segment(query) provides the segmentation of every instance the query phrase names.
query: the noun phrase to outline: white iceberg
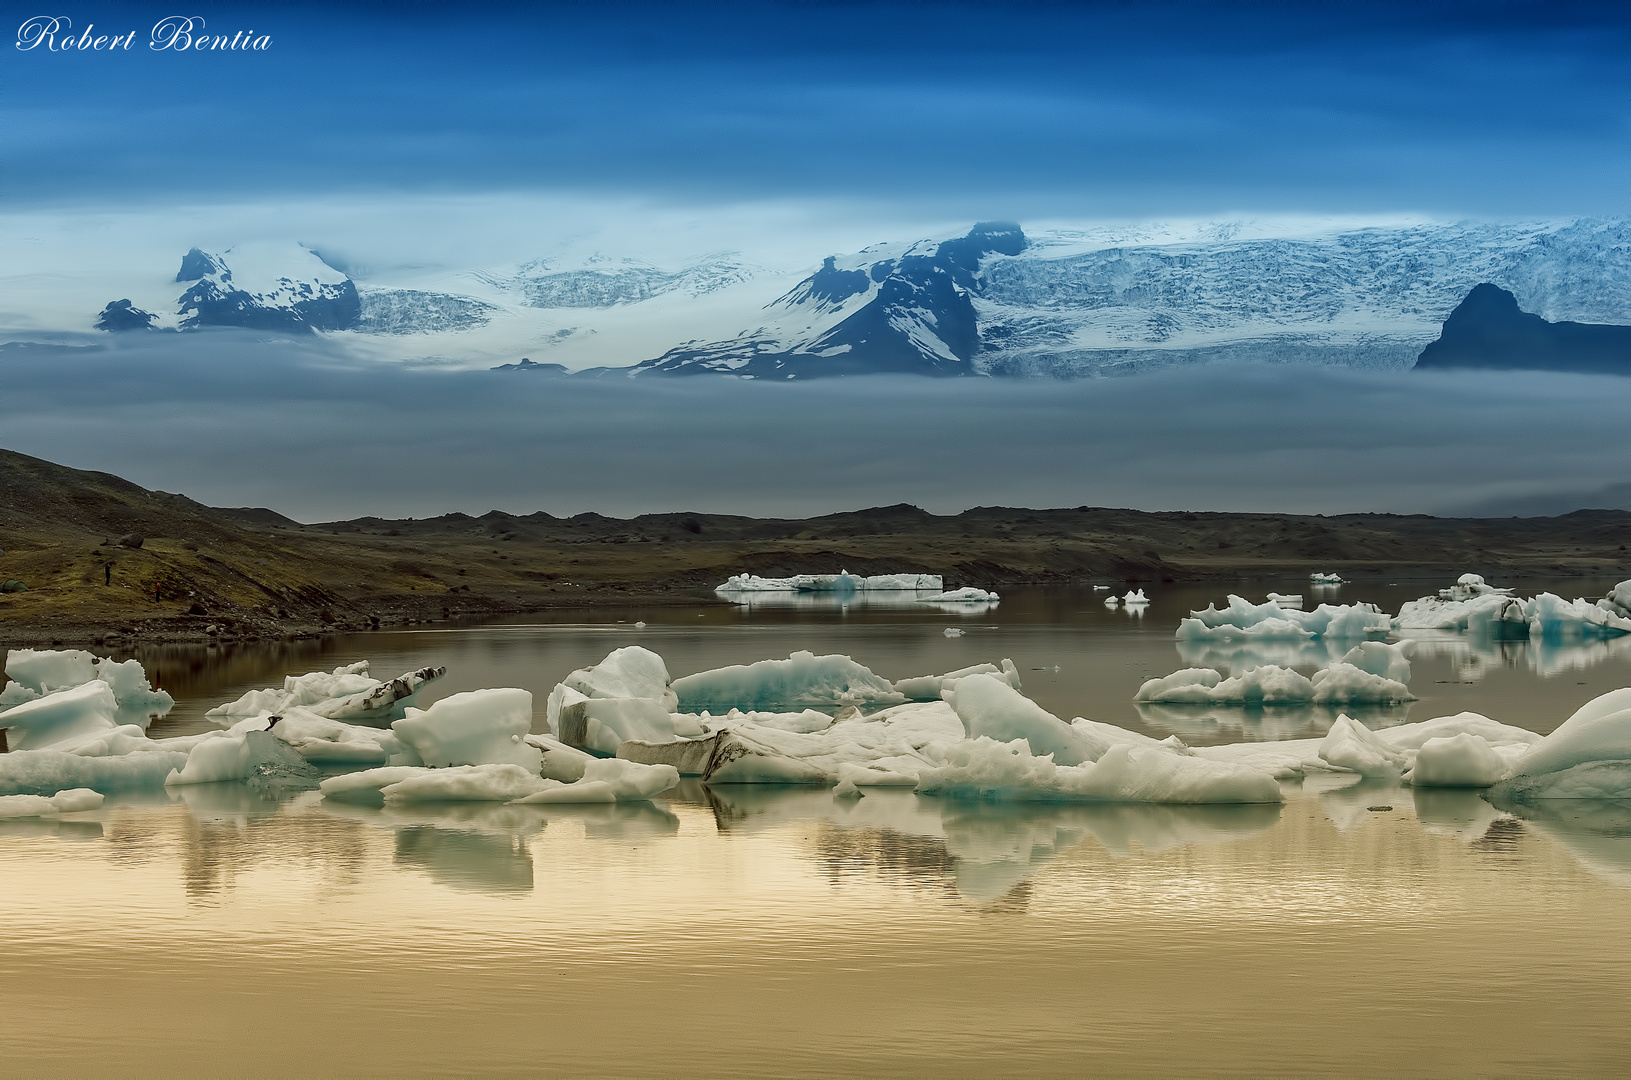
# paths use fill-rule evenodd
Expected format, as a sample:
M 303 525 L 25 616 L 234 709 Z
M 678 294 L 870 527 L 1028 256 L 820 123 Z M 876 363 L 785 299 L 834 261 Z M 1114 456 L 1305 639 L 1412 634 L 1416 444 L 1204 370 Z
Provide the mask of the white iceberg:
M 1204 610 L 1191 612 L 1189 618 L 1182 620 L 1176 636 L 1181 640 L 1249 641 L 1255 640 L 1303 640 L 1311 637 L 1354 638 L 1386 632 L 1391 628 L 1391 619 L 1372 604 L 1334 605 L 1322 604 L 1311 611 L 1283 607 L 1273 600 L 1254 605 L 1239 595 L 1230 594 L 1223 610 L 1211 604 Z
M 1317 585 L 1338 585 L 1346 583 L 1344 579 L 1338 573 L 1328 572 L 1314 572 L 1309 575 L 1310 582 Z

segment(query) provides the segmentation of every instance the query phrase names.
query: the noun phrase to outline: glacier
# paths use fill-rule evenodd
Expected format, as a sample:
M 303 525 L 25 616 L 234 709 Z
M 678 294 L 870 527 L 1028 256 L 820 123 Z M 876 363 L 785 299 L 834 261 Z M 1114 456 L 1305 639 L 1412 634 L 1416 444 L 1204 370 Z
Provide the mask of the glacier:
M 288 240 L 238 244 L 212 253 L 193 248 L 173 281 L 122 274 L 85 275 L 95 295 L 29 294 L 16 301 L 0 334 L 19 341 L 31 334 L 90 333 L 99 308 L 104 329 L 121 333 L 231 326 L 322 334 L 357 358 L 422 362 L 429 356 L 459 366 L 546 369 L 634 378 L 697 374 L 778 380 L 892 371 L 960 377 L 1073 377 L 1135 373 L 1165 366 L 1236 360 L 1404 369 L 1436 338 L 1446 317 L 1479 283 L 1495 284 L 1546 319 L 1614 324 L 1631 308 L 1631 223 L 1618 219 L 1575 218 L 1533 221 L 1266 218 L 1112 224 L 1055 223 L 1028 231 L 1015 222 L 983 222 L 964 232 L 892 241 L 845 253 L 776 256 L 775 266 L 747 253 L 706 249 L 658 258 L 586 248 L 577 241 L 511 265 L 343 272 L 316 250 Z

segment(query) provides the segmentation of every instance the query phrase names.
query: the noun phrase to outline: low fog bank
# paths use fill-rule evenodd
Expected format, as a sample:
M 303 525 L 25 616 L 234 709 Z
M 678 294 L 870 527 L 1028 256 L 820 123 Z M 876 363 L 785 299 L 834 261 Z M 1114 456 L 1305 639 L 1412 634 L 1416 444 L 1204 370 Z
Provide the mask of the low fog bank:
M 1631 380 L 1597 376 L 1486 372 L 1392 373 L 1280 366 L 1206 366 L 1079 382 L 1017 382 L 880 377 L 784 384 L 713 378 L 653 381 L 567 379 L 520 372 L 454 372 L 354 365 L 322 345 L 226 333 L 186 337 L 166 335 L 75 350 L 22 346 L 0 347 L 0 445 L 76 467 L 102 470 L 218 506 L 263 505 L 306 522 L 362 516 L 427 517 L 452 511 L 628 515 L 683 510 L 796 517 L 908 501 L 940 514 L 986 505 L 1342 513 L 1356 511 L 1450 514 L 1558 513 L 1584 506 L 1625 504 Z

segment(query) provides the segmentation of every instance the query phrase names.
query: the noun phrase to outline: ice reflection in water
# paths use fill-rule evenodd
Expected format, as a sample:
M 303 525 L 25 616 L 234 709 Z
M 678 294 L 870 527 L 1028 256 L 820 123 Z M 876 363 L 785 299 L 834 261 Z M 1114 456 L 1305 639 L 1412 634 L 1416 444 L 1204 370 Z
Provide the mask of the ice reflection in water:
M 1590 873 L 1616 886 L 1631 888 L 1631 801 L 1611 800 L 1550 800 L 1531 803 L 1503 803 L 1502 808 L 1566 850 Z
M 1552 677 L 1571 672 L 1581 672 L 1611 661 L 1631 661 L 1631 635 L 1594 640 L 1562 641 L 1539 638 L 1508 640 L 1470 632 L 1412 630 L 1401 632 L 1401 636 L 1416 641 L 1415 659 L 1447 659 L 1453 663 L 1460 679 L 1478 681 L 1494 670 L 1516 668 L 1527 669 L 1543 677 Z

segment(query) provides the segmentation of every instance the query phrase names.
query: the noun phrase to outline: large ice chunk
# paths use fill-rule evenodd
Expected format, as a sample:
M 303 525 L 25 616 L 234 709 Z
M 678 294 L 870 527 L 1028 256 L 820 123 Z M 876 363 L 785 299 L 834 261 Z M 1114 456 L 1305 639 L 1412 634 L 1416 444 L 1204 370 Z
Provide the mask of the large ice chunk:
M 153 716 L 166 714 L 175 704 L 168 692 L 153 689 L 141 664 L 132 658 L 121 663 L 80 650 L 10 650 L 7 657 L 6 672 L 11 680 L 0 693 L 0 713 L 21 704 L 96 681 L 104 683 L 112 690 L 121 722 L 146 727 Z
M 562 702 L 553 727 L 563 742 L 607 754 L 614 753 L 620 743 L 632 739 L 663 741 L 676 737 L 675 716 L 660 698 L 585 698 L 578 696 L 574 700 Z
M 427 765 L 437 767 L 460 765 L 513 764 L 537 774 L 541 766 L 541 751 L 524 740 L 532 721 L 532 693 L 522 689 L 507 688 L 478 690 L 451 695 L 424 709 L 408 708 L 406 717 L 391 724 L 394 734 L 417 753 Z
M 383 765 L 395 758 L 399 764 L 419 764 L 421 758 L 392 730 L 344 723 L 302 708 L 288 708 L 269 729 L 309 762 L 332 765 Z
M 13 649 L 8 652 L 5 667 L 6 677 L 39 696 L 81 685 L 97 678 L 96 665 L 98 658 L 89 652 L 82 650 L 47 650 Z
M 1530 600 L 1526 609 L 1529 619 L 1529 631 L 1532 638 L 1544 637 L 1555 640 L 1573 640 L 1616 636 L 1631 633 L 1631 619 L 1620 615 L 1614 611 L 1582 599 L 1567 601 L 1552 593 L 1544 592 Z
M 944 692 L 954 687 L 957 681 L 970 675 L 989 674 L 1004 678 L 1016 690 L 1022 689 L 1016 664 L 1010 659 L 1004 659 L 1000 667 L 989 663 L 982 663 L 959 669 L 942 675 L 913 677 L 897 681 L 893 684 L 896 691 L 911 700 L 920 701 L 939 700 Z
M 1238 595 L 1230 594 L 1223 610 L 1211 605 L 1204 610 L 1192 611 L 1189 618 L 1181 621 L 1177 636 L 1181 640 L 1249 641 L 1254 640 L 1297 640 L 1309 637 L 1351 638 L 1386 632 L 1392 626 L 1389 617 L 1371 604 L 1338 605 L 1322 604 L 1310 612 L 1283 606 L 1272 600 L 1256 606 Z
M 94 679 L 68 689 L 57 689 L 0 713 L 0 728 L 9 729 L 8 743 L 13 750 L 36 749 L 85 733 L 117 728 L 118 705 L 112 688 L 107 683 Z
M 649 699 L 662 701 L 669 712 L 675 711 L 677 703 L 664 660 L 658 654 L 638 646 L 630 646 L 614 650 L 596 666 L 572 672 L 563 682 L 565 686 L 591 699 Z
M 316 787 L 319 774 L 285 742 L 268 732 L 251 730 L 200 740 L 190 751 L 182 768 L 171 773 L 163 780 L 166 786 L 188 785 L 253 779 L 298 788 Z
M 845 655 L 815 655 L 807 651 L 797 651 L 785 660 L 766 660 L 747 665 L 735 665 L 702 672 L 674 680 L 673 687 L 682 705 L 689 709 L 724 706 L 746 709 L 802 705 L 893 704 L 907 700 L 891 683 Z
M 1520 775 L 1535 775 L 1558 772 L 1577 766 L 1600 761 L 1631 761 L 1631 688 L 1623 688 L 1600 696 L 1582 706 L 1555 730 L 1535 744 L 1517 761 L 1514 772 Z
M 548 784 L 554 783 L 519 765 L 491 763 L 416 770 L 379 789 L 386 802 L 433 802 L 444 801 L 511 802 L 535 793 Z
M 1319 745 L 1319 755 L 1332 765 L 1358 773 L 1363 776 L 1398 780 L 1408 766 L 1408 759 L 1406 754 L 1345 714 L 1338 716 L 1329 732 Z
M 1078 731 L 1020 694 L 1006 681 L 990 674 L 976 674 L 960 679 L 949 693 L 949 701 L 970 739 L 987 738 L 1006 744 L 1014 740 L 1025 740 L 1034 755 L 1053 755 L 1053 760 L 1065 765 L 1076 765 L 1095 759 L 1108 748 L 1103 743 Z
M 1488 787 L 1504 779 L 1511 768 L 1511 763 L 1482 737 L 1469 733 L 1462 733 L 1454 736 L 1428 739 L 1416 754 L 1413 767 L 1404 779 L 1416 787 Z
M 515 800 L 521 804 L 585 801 L 604 801 L 598 791 L 589 792 L 589 785 L 604 785 L 615 801 L 637 801 L 646 800 L 677 785 L 680 779 L 678 770 L 667 764 L 644 764 L 612 758 L 608 759 L 592 759 L 585 763 L 583 775 L 573 783 L 545 780 L 543 789 Z
M 1341 704 L 1374 704 L 1399 702 L 1413 700 L 1414 696 L 1405 683 L 1373 673 L 1346 662 L 1339 662 L 1315 673 L 1311 680 L 1314 689 L 1313 700 L 1318 703 Z M 1408 678 L 1408 661 L 1405 673 Z
M 1177 754 L 1163 748 L 1136 748 L 1126 743 L 1110 747 L 1096 762 L 1075 766 L 1057 765 L 1051 756 L 1028 753 L 1024 739 L 1006 743 L 981 736 L 949 747 L 946 764 L 922 773 L 918 792 L 954 797 L 1022 801 L 1138 802 L 1149 803 L 1280 803 L 1285 799 L 1273 777 L 1253 767 Z
M 161 787 L 169 774 L 185 765 L 188 753 L 172 751 L 145 751 L 116 756 L 96 757 L 48 749 L 15 751 L 0 755 L 0 794 L 27 793 L 35 794 L 50 793 L 70 788 L 85 788 L 109 792 Z

